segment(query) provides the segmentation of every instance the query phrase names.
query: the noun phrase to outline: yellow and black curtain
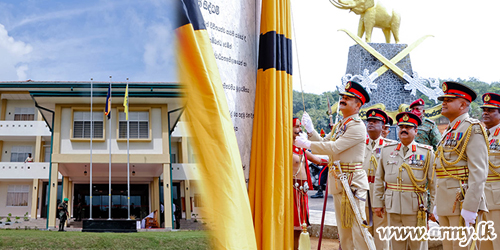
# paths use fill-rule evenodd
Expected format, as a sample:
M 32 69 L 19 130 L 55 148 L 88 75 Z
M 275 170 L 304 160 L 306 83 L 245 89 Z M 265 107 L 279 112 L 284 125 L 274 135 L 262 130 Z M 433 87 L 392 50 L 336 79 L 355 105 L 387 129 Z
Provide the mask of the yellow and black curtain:
M 292 97 L 292 43 L 290 1 L 263 0 L 259 43 L 259 52 L 252 143 L 249 183 L 249 195 L 256 235 L 257 247 L 261 249 L 293 249 L 293 206 L 292 183 Z
M 242 164 L 235 134 L 222 84 L 210 41 L 200 10 L 195 0 L 181 0 L 179 6 L 180 24 L 177 30 L 179 50 L 179 76 L 186 89 L 186 115 L 187 121 L 190 126 L 191 139 L 197 158 L 199 171 L 202 181 L 202 196 L 204 204 L 204 215 L 208 220 L 214 249 L 256 249 L 255 237 L 249 201 L 243 173 Z

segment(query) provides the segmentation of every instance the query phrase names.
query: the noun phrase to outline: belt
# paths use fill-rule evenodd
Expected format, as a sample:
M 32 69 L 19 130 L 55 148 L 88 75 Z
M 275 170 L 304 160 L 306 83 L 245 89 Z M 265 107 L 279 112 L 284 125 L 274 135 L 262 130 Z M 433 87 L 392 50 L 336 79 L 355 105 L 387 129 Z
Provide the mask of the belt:
M 363 164 L 361 163 L 340 163 L 340 165 L 343 173 L 344 172 L 350 173 L 359 171 L 363 170 Z
M 386 186 L 388 190 L 403 192 L 417 192 L 415 187 L 411 184 L 402 184 L 390 183 L 386 183 Z M 422 186 L 424 186 L 423 184 Z
M 467 166 L 462 166 L 458 167 L 446 167 L 446 171 L 450 174 L 457 177 L 464 178 L 462 177 L 467 177 L 468 175 L 469 170 L 468 170 Z M 438 168 L 440 169 L 436 169 L 436 172 L 437 178 L 441 179 L 446 178 L 450 178 L 450 176 L 445 172 L 443 168 Z
M 486 182 L 489 183 L 493 182 L 497 182 L 500 181 L 500 177 L 494 174 L 488 174 Z

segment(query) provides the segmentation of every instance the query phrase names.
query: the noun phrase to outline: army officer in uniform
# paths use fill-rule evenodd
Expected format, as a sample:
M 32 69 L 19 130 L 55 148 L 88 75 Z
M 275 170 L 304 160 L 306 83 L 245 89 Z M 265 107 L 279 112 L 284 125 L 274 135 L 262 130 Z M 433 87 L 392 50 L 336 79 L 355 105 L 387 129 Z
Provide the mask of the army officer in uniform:
M 389 226 L 404 227 L 427 227 L 427 218 L 426 211 L 428 206 L 427 191 L 429 191 L 431 197 L 430 202 L 434 202 L 436 184 L 433 181 L 433 167 L 434 160 L 432 147 L 427 145 L 416 143 L 414 139 L 417 133 L 417 128 L 421 123 L 420 118 L 415 114 L 408 112 L 401 112 L 396 117 L 399 128 L 399 137 L 401 142 L 388 145 L 383 148 L 380 159 L 380 164 L 377 170 L 375 179 L 374 202 L 374 210 L 377 216 L 383 215 L 384 205 L 388 216 Z M 411 250 L 427 249 L 427 241 L 411 241 L 409 237 L 406 241 L 397 241 L 394 237 L 391 241 L 392 249 L 406 249 L 407 244 Z

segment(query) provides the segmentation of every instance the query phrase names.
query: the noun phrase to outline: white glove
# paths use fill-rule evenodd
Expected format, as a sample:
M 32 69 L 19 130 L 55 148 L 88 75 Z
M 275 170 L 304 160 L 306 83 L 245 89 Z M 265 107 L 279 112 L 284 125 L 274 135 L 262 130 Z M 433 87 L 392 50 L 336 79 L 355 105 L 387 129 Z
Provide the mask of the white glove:
M 439 222 L 439 218 L 437 214 L 437 208 L 438 207 L 434 206 L 433 211 L 434 212 L 432 212 L 437 222 L 438 220 Z
M 310 142 L 307 138 L 307 134 L 303 133 L 299 133 L 301 134 L 295 138 L 295 146 L 302 148 L 304 148 L 309 149 L 311 145 L 311 140 Z
M 314 131 L 314 127 L 311 119 L 307 112 L 304 111 L 302 118 L 302 124 L 306 129 L 308 133 L 310 133 Z
M 468 228 L 470 224 L 474 224 L 475 222 L 476 216 L 477 218 L 477 214 L 476 212 L 472 212 L 464 209 L 461 210 L 461 216 L 464 218 L 465 224 Z

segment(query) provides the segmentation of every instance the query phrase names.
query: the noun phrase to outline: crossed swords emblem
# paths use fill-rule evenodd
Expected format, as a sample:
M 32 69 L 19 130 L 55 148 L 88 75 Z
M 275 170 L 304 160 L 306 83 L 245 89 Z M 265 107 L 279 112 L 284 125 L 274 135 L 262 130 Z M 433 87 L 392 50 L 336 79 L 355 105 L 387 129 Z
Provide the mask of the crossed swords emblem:
M 367 43 L 351 32 L 347 30 L 343 29 L 339 29 L 347 34 L 358 44 L 376 58 L 384 64 L 384 65 L 372 73 L 360 83 L 363 87 L 371 86 L 375 79 L 383 74 L 390 69 L 397 75 L 408 82 L 412 86 L 405 86 L 405 89 L 411 89 L 414 96 L 417 88 L 424 94 L 428 96 L 432 99 L 437 96 L 442 95 L 441 89 L 432 89 L 425 86 L 422 83 L 422 81 L 426 81 L 417 77 L 414 78 L 412 77 L 395 65 L 412 51 L 419 45 L 428 37 L 434 37 L 431 35 L 427 35 L 422 37 L 409 46 L 407 47 L 390 60 L 382 55 Z M 429 81 L 432 87 L 437 87 L 438 83 Z

